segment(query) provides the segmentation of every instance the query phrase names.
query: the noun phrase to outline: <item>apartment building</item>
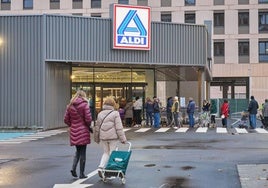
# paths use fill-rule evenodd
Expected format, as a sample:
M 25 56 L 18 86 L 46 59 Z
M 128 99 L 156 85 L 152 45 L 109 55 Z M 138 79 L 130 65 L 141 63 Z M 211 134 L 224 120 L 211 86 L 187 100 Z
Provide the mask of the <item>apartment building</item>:
M 211 54 L 212 72 L 213 80 L 211 83 L 211 97 L 228 98 L 249 98 L 252 94 L 261 103 L 266 98 L 268 98 L 268 0 L 1 0 L 0 14 L 5 15 L 20 14 L 68 14 L 81 16 L 100 17 L 106 18 L 110 17 L 109 8 L 111 4 L 115 3 L 144 6 L 151 6 L 151 15 L 152 21 L 173 22 L 177 23 L 200 24 L 212 23 L 211 28 L 212 33 Z

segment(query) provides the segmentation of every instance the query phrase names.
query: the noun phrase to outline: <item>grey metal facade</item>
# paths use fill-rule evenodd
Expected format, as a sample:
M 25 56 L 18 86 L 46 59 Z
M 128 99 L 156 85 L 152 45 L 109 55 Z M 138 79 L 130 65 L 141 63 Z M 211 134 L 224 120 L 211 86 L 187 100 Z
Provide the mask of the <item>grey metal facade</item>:
M 46 60 L 48 61 L 97 62 L 110 62 L 132 64 L 138 63 L 160 65 L 196 65 L 203 66 L 206 64 L 207 50 L 206 46 L 207 38 L 207 32 L 205 26 L 201 25 L 178 24 L 170 23 L 152 22 L 151 27 L 151 51 L 127 50 L 112 50 L 112 20 L 109 19 L 61 16 L 46 15 L 46 39 L 47 43 L 46 48 Z
M 63 119 L 65 110 L 70 98 L 70 94 L 71 82 L 70 84 L 71 64 L 68 62 L 81 62 L 90 63 L 95 62 L 102 63 L 123 64 L 164 65 L 195 66 L 207 68 L 207 32 L 205 26 L 155 22 L 151 23 L 151 51 L 127 50 L 116 50 L 112 49 L 112 20 L 108 19 L 52 15 L 25 15 L 23 16 L 0 16 L 0 37 L 4 42 L 0 47 L 0 128 L 29 128 L 40 127 L 44 129 L 50 129 L 64 126 Z

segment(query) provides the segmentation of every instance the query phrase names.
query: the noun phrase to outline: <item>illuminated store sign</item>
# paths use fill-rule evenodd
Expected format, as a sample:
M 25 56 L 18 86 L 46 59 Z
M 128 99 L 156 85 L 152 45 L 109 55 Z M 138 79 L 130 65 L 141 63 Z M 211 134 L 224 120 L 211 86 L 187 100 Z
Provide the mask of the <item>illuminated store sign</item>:
M 131 49 L 146 50 L 150 50 L 150 7 L 137 6 L 133 6 L 114 4 L 113 7 L 113 48 L 120 49 Z

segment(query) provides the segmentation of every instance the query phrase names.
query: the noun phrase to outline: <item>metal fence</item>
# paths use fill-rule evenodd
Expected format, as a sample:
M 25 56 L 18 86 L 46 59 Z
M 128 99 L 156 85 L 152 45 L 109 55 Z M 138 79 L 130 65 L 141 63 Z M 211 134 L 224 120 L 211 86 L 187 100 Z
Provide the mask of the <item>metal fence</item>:
M 230 114 L 230 115 L 247 110 L 249 102 L 249 100 L 247 99 L 227 99 L 229 104 Z M 218 117 L 220 116 L 220 110 L 222 103 L 223 105 L 224 99 L 212 99 L 210 100 L 211 108 L 211 114 L 215 114 L 217 118 Z

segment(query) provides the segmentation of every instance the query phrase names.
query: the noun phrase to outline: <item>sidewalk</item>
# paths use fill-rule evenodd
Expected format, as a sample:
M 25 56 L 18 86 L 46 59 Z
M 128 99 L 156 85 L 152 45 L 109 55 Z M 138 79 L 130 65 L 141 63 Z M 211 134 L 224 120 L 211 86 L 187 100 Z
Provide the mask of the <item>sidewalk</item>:
M 246 164 L 244 165 L 237 165 L 238 173 L 240 178 L 241 186 L 243 188 L 263 188 L 268 187 L 268 164 Z

